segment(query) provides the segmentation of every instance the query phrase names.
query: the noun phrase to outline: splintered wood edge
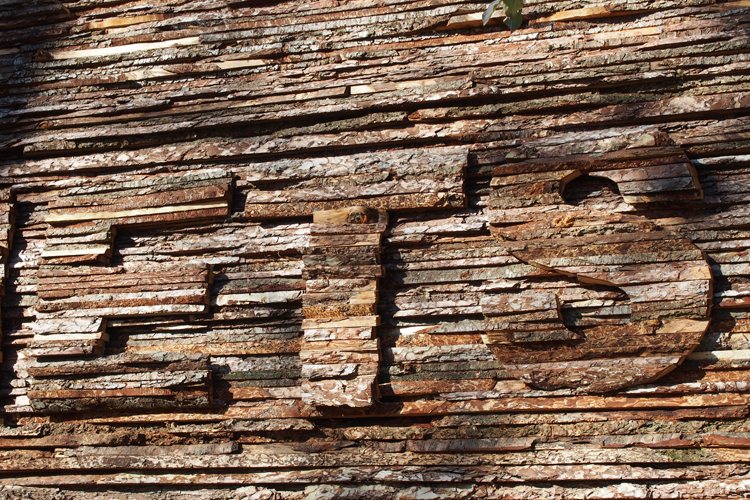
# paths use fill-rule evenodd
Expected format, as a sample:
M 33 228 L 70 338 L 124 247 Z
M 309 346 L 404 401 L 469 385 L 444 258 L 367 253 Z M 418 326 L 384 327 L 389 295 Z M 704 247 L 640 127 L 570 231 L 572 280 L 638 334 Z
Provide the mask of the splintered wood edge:
M 560 195 L 563 195 L 568 183 L 584 175 L 581 170 L 575 170 L 567 175 L 561 179 L 560 184 Z

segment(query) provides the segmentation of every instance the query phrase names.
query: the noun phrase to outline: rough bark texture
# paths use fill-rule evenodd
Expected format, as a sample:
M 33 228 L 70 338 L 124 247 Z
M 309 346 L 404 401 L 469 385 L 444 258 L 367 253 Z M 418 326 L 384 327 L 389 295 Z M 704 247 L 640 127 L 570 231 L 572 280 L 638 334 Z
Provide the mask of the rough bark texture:
M 0 498 L 43 500 L 311 499 L 537 499 L 744 498 L 750 495 L 750 90 L 750 4 L 746 1 L 526 1 L 523 27 L 509 34 L 499 13 L 482 28 L 483 3 L 450 0 L 322 1 L 166 0 L 4 0 L 0 6 L 0 277 L 2 325 L 0 377 Z

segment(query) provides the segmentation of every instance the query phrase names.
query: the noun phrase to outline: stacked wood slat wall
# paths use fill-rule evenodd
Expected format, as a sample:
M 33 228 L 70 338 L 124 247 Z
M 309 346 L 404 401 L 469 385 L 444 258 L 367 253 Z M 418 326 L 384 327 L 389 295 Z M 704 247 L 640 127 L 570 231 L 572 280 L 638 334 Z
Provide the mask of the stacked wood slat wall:
M 523 28 L 510 34 L 497 16 L 482 28 L 483 3 L 449 0 L 321 1 L 170 0 L 1 0 L 0 15 L 0 258 L 4 286 L 0 375 L 0 497 L 16 499 L 108 499 L 745 498 L 750 492 L 750 256 L 750 1 L 561 1 L 526 0 Z M 378 223 L 353 224 L 324 218 L 356 207 L 378 215 Z

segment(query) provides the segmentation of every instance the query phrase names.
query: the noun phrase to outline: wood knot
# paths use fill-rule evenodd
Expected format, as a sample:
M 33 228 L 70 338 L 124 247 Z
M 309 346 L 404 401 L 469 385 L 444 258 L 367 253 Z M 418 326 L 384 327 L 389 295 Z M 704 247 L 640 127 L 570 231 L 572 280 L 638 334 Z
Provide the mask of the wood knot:
M 329 210 L 314 212 L 312 221 L 316 224 L 346 224 L 353 225 L 376 224 L 387 224 L 388 219 L 387 214 L 384 210 L 380 210 L 364 206 L 353 206 L 349 207 Z
M 52 54 L 47 50 L 39 50 L 34 54 L 33 61 L 36 62 L 49 62 L 54 60 L 54 58 Z
M 350 208 L 347 217 L 347 223 L 354 224 L 364 224 L 371 223 L 376 221 L 378 215 L 376 211 L 364 206 L 356 206 Z
M 553 225 L 557 227 L 570 227 L 574 224 L 575 217 L 571 216 L 566 216 L 562 217 L 558 217 L 553 220 Z
M 659 319 L 651 319 L 644 322 L 647 332 L 651 335 L 655 335 L 658 331 L 663 325 L 662 321 Z

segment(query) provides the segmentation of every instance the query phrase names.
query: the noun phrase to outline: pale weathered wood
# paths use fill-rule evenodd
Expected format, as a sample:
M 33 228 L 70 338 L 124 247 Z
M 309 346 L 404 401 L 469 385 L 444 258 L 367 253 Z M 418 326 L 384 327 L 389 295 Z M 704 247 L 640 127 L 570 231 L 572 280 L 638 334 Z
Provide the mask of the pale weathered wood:
M 188 37 L 190 38 L 172 40 L 165 42 L 144 43 L 99 49 L 65 50 L 49 51 L 44 54 L 44 58 L 57 59 L 70 59 L 96 57 L 124 54 L 134 52 L 156 50 L 178 46 L 190 46 L 200 44 L 199 37 Z
M 126 26 L 131 26 L 137 24 L 163 20 L 166 17 L 162 14 L 152 14 L 150 15 L 135 16 L 123 18 L 116 18 L 99 21 L 96 21 L 88 23 L 88 28 L 94 30 L 101 29 L 116 28 Z

